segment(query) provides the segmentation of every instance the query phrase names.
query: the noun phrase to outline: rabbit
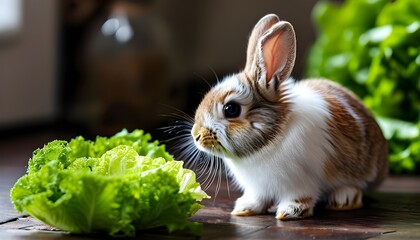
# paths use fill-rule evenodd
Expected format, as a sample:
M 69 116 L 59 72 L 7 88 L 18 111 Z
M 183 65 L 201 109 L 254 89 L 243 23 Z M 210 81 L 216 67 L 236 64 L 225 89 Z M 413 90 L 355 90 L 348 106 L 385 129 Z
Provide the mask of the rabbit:
M 243 190 L 243 195 L 236 200 L 232 215 L 247 216 L 267 213 L 269 208 L 276 207 L 276 218 L 280 220 L 302 219 L 313 215 L 314 205 L 322 200 L 330 210 L 348 210 L 362 207 L 362 196 L 365 191 L 377 188 L 386 176 L 388 171 L 387 142 L 373 116 L 357 97 L 353 93 L 336 83 L 325 79 L 312 79 L 297 81 L 290 77 L 295 60 L 296 50 L 296 41 L 294 29 L 289 22 L 282 21 L 273 13 L 262 18 L 255 26 L 249 38 L 245 69 L 239 73 L 228 76 L 211 88 L 197 108 L 191 133 L 195 146 L 208 154 L 222 158 L 235 182 Z

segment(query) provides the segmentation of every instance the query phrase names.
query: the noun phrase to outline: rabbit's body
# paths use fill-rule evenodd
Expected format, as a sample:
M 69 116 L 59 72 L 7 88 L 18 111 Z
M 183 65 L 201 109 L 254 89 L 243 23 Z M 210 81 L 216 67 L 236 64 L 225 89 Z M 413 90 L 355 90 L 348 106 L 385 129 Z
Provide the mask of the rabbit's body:
M 250 215 L 264 213 L 273 204 L 277 206 L 277 219 L 293 219 L 311 216 L 315 203 L 321 198 L 326 198 L 329 208 L 340 210 L 362 207 L 362 192 L 370 187 L 374 187 L 380 183 L 387 173 L 387 144 L 373 117 L 356 96 L 336 83 L 325 80 L 308 80 L 296 82 L 289 77 L 294 60 L 294 32 L 289 23 L 281 22 L 272 14 L 261 20 L 254 29 L 248 48 L 247 66 L 243 72 L 227 77 L 207 94 L 197 110 L 192 134 L 198 148 L 209 153 L 222 157 L 237 183 L 244 190 L 244 195 L 237 200 L 233 214 L 238 215 Z

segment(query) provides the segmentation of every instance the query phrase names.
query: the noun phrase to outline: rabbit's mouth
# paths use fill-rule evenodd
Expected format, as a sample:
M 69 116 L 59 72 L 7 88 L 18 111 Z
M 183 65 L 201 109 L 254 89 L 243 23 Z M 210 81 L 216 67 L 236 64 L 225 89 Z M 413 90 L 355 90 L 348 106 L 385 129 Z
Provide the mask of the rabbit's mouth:
M 194 137 L 194 142 L 198 149 L 205 152 L 209 153 L 213 155 L 219 156 L 221 157 L 225 155 L 226 150 L 218 139 L 216 135 L 210 134 L 206 134 L 204 135 L 198 135 Z
M 224 147 L 218 142 L 213 144 L 214 143 L 207 143 L 201 144 L 196 142 L 196 145 L 198 149 L 205 152 L 215 156 L 222 157 L 226 156 L 226 151 Z
M 191 134 L 194 140 L 194 142 L 197 148 L 202 151 L 219 157 L 225 157 L 228 151 L 227 150 L 223 145 L 215 132 L 208 128 L 203 127 L 195 125 L 194 124 L 193 130 L 192 128 Z

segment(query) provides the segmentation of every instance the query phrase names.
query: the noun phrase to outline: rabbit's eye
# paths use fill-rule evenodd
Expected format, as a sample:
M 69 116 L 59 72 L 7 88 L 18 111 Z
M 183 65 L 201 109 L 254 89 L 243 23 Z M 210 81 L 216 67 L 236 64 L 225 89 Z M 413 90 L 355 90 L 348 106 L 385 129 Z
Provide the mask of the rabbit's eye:
M 237 103 L 232 101 L 227 103 L 223 106 L 223 111 L 225 118 L 236 118 L 240 116 L 241 112 L 241 106 Z

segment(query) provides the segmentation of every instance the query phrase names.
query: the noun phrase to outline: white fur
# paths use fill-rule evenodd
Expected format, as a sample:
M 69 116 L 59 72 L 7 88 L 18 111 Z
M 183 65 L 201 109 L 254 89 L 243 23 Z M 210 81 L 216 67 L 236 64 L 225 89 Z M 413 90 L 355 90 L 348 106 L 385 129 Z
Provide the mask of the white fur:
M 240 82 L 237 76 L 238 75 L 232 75 L 225 77 L 222 82 L 218 83 L 214 88 L 215 90 L 220 92 L 227 89 L 230 89 L 237 92 L 241 92 L 244 91 L 243 85 L 238 83 L 240 83 Z
M 326 102 L 322 96 L 305 84 L 295 83 L 291 80 L 285 82 L 290 92 L 291 113 L 284 134 L 278 137 L 270 144 L 251 156 L 239 159 L 227 158 L 223 159 L 235 177 L 237 183 L 244 191 L 244 195 L 237 203 L 236 208 L 247 205 L 251 205 L 255 202 L 274 202 L 280 208 L 287 205 L 293 200 L 310 196 L 315 202 L 323 190 L 321 186 L 327 186 L 324 177 L 323 166 L 327 157 L 333 150 L 328 141 L 330 137 L 327 132 L 327 122 L 331 117 Z

